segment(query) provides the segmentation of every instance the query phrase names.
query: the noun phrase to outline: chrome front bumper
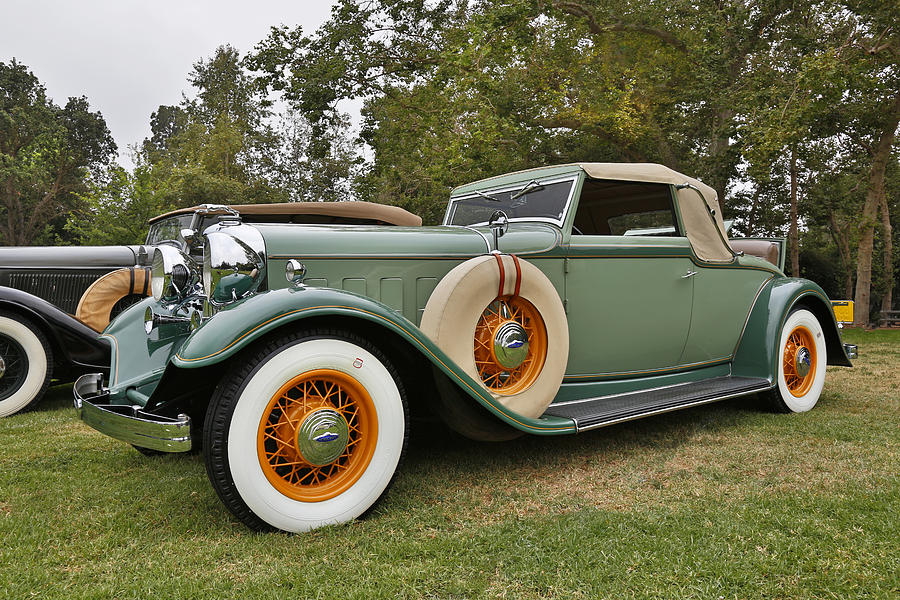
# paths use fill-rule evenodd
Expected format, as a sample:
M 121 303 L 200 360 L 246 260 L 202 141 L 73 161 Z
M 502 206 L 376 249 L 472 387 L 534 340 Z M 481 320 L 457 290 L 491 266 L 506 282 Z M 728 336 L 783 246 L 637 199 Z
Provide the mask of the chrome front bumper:
M 104 434 L 119 440 L 141 447 L 164 452 L 186 452 L 191 450 L 190 417 L 182 414 L 174 418 L 144 412 L 140 406 L 102 404 L 109 398 L 109 390 L 102 386 L 103 378 L 101 373 L 82 375 L 74 385 L 74 404 L 81 420 L 91 427 Z
M 845 353 L 848 359 L 858 359 L 858 349 L 857 345 L 844 343 L 843 345 Z

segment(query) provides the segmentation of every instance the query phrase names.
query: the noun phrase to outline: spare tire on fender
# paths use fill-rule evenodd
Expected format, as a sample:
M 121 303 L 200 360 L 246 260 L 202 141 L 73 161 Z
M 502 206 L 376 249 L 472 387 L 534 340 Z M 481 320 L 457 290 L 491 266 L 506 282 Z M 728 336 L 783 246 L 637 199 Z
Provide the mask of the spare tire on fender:
M 75 316 L 87 325 L 97 331 L 102 331 L 110 322 L 112 316 L 112 311 L 118 302 L 130 296 L 142 297 L 150 295 L 150 269 L 130 267 L 113 271 L 101 277 L 89 286 L 82 296 L 78 304 Z
M 537 267 L 512 255 L 490 254 L 468 260 L 451 270 L 436 286 L 425 307 L 420 327 L 450 358 L 506 408 L 525 417 L 538 418 L 557 395 L 565 373 L 569 346 L 568 326 L 563 305 L 552 283 Z

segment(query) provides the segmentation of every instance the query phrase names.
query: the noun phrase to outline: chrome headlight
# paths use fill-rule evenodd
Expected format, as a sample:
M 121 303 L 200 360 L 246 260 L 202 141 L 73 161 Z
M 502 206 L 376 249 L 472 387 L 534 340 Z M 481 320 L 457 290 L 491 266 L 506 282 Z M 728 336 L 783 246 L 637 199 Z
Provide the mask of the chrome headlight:
M 225 222 L 208 228 L 204 234 L 204 261 L 202 274 L 204 291 L 211 302 L 219 305 L 237 300 L 255 292 L 265 277 L 266 272 L 264 240 L 258 230 L 251 226 Z
M 163 245 L 155 248 L 153 255 L 151 282 L 151 291 L 154 298 L 158 301 L 171 301 L 183 299 L 190 293 L 193 287 L 200 280 L 200 275 L 193 259 L 172 246 Z

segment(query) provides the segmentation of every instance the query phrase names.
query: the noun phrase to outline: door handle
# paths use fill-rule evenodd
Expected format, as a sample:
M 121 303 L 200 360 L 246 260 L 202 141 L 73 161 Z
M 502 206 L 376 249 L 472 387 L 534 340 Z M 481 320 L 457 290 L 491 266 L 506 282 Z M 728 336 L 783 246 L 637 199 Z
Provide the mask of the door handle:
M 681 276 L 681 278 L 686 279 L 692 277 L 698 273 L 689 269 L 686 274 Z

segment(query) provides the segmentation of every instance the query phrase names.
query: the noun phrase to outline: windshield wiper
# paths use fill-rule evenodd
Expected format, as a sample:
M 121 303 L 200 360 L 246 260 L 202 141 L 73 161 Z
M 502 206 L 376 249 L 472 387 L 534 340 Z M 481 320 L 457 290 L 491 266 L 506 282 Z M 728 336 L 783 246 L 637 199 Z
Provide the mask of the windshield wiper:
M 473 193 L 483 198 L 493 202 L 500 202 L 500 200 L 494 197 L 484 193 L 477 190 L 473 190 Z
M 532 180 L 516 193 L 510 195 L 510 200 L 515 200 L 524 196 L 531 191 L 536 191 L 544 188 L 545 187 L 536 180 Z

